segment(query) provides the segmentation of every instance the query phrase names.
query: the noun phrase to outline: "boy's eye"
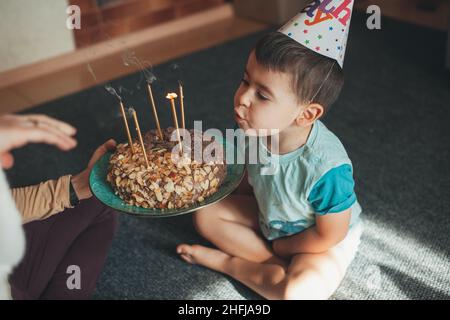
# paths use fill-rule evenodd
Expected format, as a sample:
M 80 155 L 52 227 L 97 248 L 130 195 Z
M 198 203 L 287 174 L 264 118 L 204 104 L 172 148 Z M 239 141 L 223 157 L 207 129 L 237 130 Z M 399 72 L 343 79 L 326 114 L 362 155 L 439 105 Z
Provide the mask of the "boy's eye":
M 265 101 L 270 99 L 264 95 L 260 92 L 259 91 L 256 93 L 258 98 Z M 249 81 L 244 78 L 242 78 L 241 81 L 241 83 L 245 85 L 245 86 L 249 86 L 250 85 Z
M 268 98 L 259 92 L 257 94 L 260 99 L 265 100 L 269 100 L 269 98 Z

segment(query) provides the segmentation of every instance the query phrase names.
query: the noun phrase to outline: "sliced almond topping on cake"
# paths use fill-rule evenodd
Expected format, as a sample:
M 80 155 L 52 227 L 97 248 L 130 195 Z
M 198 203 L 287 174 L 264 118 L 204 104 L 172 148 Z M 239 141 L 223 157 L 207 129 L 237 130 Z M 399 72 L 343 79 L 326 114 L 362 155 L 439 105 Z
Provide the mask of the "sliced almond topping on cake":
M 175 191 L 174 185 L 172 180 L 168 179 L 168 180 L 167 184 L 164 187 L 164 188 L 167 192 L 172 193 L 174 191 Z
M 157 189 L 155 189 L 155 195 L 156 197 L 159 202 L 163 201 L 163 197 L 161 192 L 159 188 Z

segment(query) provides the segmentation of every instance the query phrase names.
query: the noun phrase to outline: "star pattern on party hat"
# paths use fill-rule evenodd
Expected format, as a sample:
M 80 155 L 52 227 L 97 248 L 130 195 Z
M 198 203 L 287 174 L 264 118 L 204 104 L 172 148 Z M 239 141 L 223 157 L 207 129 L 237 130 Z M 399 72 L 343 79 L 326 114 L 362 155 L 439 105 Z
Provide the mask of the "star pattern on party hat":
M 306 47 L 318 53 L 336 60 L 341 67 L 343 67 L 345 52 L 353 7 L 354 0 L 314 0 L 292 19 L 279 30 Z

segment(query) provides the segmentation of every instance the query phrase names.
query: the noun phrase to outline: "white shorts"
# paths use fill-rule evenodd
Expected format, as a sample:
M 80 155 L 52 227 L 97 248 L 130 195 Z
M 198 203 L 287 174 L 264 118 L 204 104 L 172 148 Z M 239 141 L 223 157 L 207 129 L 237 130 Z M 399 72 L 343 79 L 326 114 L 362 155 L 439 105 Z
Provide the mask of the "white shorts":
M 359 221 L 356 225 L 352 226 L 348 232 L 347 236 L 340 242 L 329 250 L 332 251 L 343 258 L 347 267 L 351 262 L 354 258 L 358 249 L 363 231 L 364 227 L 362 221 Z

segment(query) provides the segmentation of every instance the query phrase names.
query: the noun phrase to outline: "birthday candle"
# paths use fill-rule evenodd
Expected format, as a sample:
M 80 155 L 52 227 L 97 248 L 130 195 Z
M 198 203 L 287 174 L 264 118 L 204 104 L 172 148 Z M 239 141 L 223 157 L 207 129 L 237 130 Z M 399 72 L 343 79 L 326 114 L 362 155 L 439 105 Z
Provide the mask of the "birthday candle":
M 127 119 L 124 106 L 122 100 L 119 100 L 120 104 L 120 107 L 125 126 L 126 132 L 131 150 L 133 155 L 135 152 L 131 135 Z
M 158 117 L 156 107 L 154 100 L 152 91 L 150 83 L 147 83 L 149 95 L 152 106 L 154 116 L 156 123 L 159 136 L 161 140 L 163 140 L 163 136 Z
M 140 128 L 139 123 L 137 117 L 136 111 L 133 109 L 132 108 L 132 113 L 134 120 L 136 128 L 137 133 L 139 138 L 140 143 L 144 157 L 147 167 L 147 168 L 151 168 L 150 167 L 148 160 L 147 155 L 144 144 Z
M 177 137 L 179 142 L 180 148 L 181 153 L 182 151 L 182 146 L 178 123 L 176 111 L 174 101 L 175 98 L 177 98 L 177 94 L 175 93 L 171 93 L 167 94 L 166 98 L 170 100 L 173 118 L 175 127 L 177 132 Z
M 184 100 L 183 87 L 181 83 L 182 82 L 179 82 L 179 86 L 180 100 L 181 114 L 182 128 L 185 129 L 185 121 L 184 104 Z

